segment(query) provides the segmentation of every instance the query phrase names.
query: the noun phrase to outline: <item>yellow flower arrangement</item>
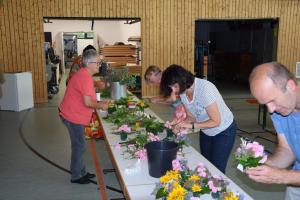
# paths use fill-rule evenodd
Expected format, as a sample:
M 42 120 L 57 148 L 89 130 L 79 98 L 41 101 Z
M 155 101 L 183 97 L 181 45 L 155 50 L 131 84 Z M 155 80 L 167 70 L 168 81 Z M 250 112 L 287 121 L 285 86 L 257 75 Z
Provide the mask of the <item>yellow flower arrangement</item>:
M 153 192 L 157 199 L 172 200 L 198 200 L 202 195 L 209 194 L 211 195 L 213 199 L 226 200 L 242 200 L 244 196 L 240 195 L 236 195 L 235 193 L 227 191 L 227 187 L 228 183 L 223 179 L 219 176 L 212 176 L 208 170 L 204 165 L 200 163 L 194 170 L 188 168 L 186 161 L 180 160 L 173 160 L 172 164 L 173 166 L 173 170 L 167 171 L 164 176 L 160 177 L 160 181 L 157 185 Z
M 224 195 L 224 200 L 239 200 L 239 197 L 235 194 L 232 192 L 230 192 Z

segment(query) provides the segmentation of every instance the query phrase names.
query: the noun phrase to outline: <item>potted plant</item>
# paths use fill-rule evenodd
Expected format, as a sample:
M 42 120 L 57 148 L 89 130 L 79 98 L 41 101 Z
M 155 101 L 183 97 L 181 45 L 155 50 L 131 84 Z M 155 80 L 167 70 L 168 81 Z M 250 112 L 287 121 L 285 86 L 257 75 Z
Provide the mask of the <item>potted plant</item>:
M 108 79 L 111 85 L 111 98 L 116 100 L 126 96 L 127 92 L 127 86 L 133 88 L 134 88 L 136 84 L 136 80 L 134 75 L 129 75 L 128 72 L 127 68 L 123 68 L 121 67 L 119 68 L 113 68 L 108 71 Z

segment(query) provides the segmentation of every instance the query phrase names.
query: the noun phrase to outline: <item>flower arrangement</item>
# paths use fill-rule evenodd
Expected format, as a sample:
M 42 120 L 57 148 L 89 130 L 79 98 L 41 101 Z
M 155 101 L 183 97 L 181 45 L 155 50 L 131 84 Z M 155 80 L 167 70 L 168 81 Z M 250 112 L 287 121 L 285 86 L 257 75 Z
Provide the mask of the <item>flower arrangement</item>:
M 123 67 L 119 67 L 121 68 L 112 68 L 108 70 L 108 78 L 109 82 L 118 82 L 122 85 L 127 85 L 129 87 L 134 88 L 136 85 L 136 76 L 128 74 L 128 69 Z
M 172 164 L 173 166 L 173 170 L 168 171 L 164 176 L 160 177 L 160 182 L 156 186 L 153 192 L 157 199 L 161 199 L 171 200 L 175 199 L 188 200 L 200 200 L 201 195 L 210 194 L 213 198 L 231 200 L 237 200 L 241 198 L 235 194 L 231 192 L 227 193 L 227 187 L 228 183 L 220 176 L 212 176 L 206 167 L 201 163 L 193 170 L 188 167 L 186 160 L 173 160 Z
M 180 132 L 175 134 L 172 129 L 172 125 L 171 122 L 167 121 L 164 123 L 164 127 L 167 133 L 167 137 L 168 139 L 178 143 L 180 149 L 182 149 L 183 146 L 188 146 L 188 139 L 187 135 L 188 133 L 188 129 L 181 129 Z
M 146 157 L 146 150 L 144 147 L 148 142 L 153 141 L 159 141 L 160 139 L 159 137 L 151 133 L 146 133 L 148 134 L 140 134 L 138 135 L 134 138 L 126 142 L 121 143 L 121 145 L 126 146 L 126 150 L 123 152 L 129 155 L 128 159 L 132 159 L 134 158 L 144 160 Z
M 144 109 L 149 107 L 149 105 L 148 104 L 143 101 L 145 100 L 140 100 L 137 105 L 138 108 L 142 111 L 144 111 Z
M 165 125 L 153 117 L 146 113 L 141 109 L 149 106 L 142 101 L 138 102 L 136 108 L 132 108 L 130 109 L 127 107 L 128 101 L 131 101 L 130 97 L 125 97 L 127 98 L 122 98 L 114 102 L 114 104 L 110 103 L 109 108 L 110 111 L 105 120 L 112 123 L 117 125 L 119 127 L 116 133 L 122 133 L 120 128 L 126 125 L 126 128 L 131 128 L 131 132 L 135 132 L 137 135 L 125 142 L 121 142 L 122 146 L 126 146 L 124 153 L 124 155 L 130 155 L 126 158 L 133 159 L 137 158 L 140 159 L 144 159 L 146 155 L 146 151 L 144 147 L 147 142 L 159 140 L 158 133 L 162 133 L 166 129 L 167 129 Z M 168 138 L 167 139 L 178 143 L 181 150 L 184 144 L 187 146 L 187 131 L 183 131 L 179 133 Z M 126 140 L 125 137 L 120 139 Z M 171 130 L 171 126 L 168 128 Z
M 237 168 L 241 171 L 244 172 L 244 169 L 247 167 L 255 167 L 262 164 L 267 160 L 267 156 L 264 152 L 264 147 L 257 142 L 253 142 L 245 140 L 246 139 L 241 138 L 242 143 L 241 141 L 240 147 L 238 147 L 235 153 L 235 159 L 237 160 L 238 164 Z
M 142 127 L 145 127 L 146 131 L 149 132 L 150 132 L 156 135 L 159 133 L 163 132 L 164 128 L 164 127 L 163 123 L 160 122 L 152 118 L 147 118 L 142 121 Z
M 127 139 L 127 134 L 131 133 L 131 129 L 127 124 L 123 124 L 123 125 L 119 127 L 117 131 L 120 135 L 120 138 L 122 141 Z

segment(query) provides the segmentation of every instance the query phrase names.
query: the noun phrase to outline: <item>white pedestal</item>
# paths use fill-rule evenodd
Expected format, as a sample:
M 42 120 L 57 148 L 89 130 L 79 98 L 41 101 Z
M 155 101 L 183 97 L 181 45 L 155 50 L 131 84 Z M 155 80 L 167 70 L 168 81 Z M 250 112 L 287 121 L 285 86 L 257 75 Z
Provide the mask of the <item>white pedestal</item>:
M 4 73 L 4 82 L 2 86 L 1 85 L 3 93 L 1 98 L 0 99 L 0 109 L 3 110 L 20 111 L 26 109 L 31 108 L 34 106 L 33 101 L 33 93 L 32 80 L 32 76 L 31 72 L 23 72 L 19 73 Z

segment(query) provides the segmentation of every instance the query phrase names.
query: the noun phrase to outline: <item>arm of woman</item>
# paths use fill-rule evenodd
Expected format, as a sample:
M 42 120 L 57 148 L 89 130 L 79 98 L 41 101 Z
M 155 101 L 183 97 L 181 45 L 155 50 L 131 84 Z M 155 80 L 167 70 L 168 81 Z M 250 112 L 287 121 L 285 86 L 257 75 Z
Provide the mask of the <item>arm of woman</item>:
M 84 96 L 83 99 L 84 97 L 84 102 L 85 106 L 92 108 L 97 109 L 107 110 L 108 108 L 108 101 L 101 101 L 97 102 L 96 100 L 92 100 L 90 96 Z
M 180 127 L 189 128 L 201 129 L 212 128 L 220 125 L 221 121 L 221 118 L 219 110 L 217 105 L 216 102 L 215 102 L 206 107 L 205 109 L 208 115 L 208 119 L 202 122 L 192 123 L 190 123 L 190 120 L 186 120 L 179 124 Z M 188 119 L 190 119 L 189 117 Z

